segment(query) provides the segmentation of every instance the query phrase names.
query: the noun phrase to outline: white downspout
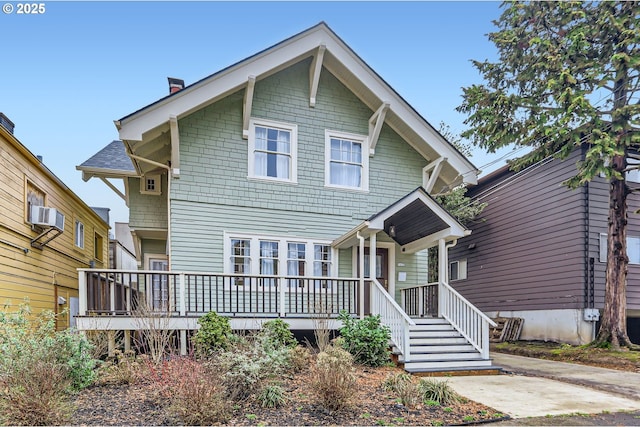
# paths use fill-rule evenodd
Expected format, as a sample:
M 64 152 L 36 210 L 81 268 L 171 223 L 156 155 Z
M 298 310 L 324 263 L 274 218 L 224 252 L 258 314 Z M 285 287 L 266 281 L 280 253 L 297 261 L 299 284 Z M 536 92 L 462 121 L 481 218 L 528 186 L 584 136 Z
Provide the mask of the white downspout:
M 359 241 L 359 298 L 360 318 L 364 320 L 364 304 L 365 300 L 364 293 L 365 286 L 364 275 L 364 259 L 365 239 L 360 233 L 360 231 L 357 231 L 356 236 Z
M 448 258 L 448 250 L 453 247 L 457 245 L 458 239 L 454 239 L 451 243 L 447 244 L 445 244 L 444 253 L 444 265 L 446 266 L 445 273 L 445 280 L 448 284 L 449 283 L 449 279 Z

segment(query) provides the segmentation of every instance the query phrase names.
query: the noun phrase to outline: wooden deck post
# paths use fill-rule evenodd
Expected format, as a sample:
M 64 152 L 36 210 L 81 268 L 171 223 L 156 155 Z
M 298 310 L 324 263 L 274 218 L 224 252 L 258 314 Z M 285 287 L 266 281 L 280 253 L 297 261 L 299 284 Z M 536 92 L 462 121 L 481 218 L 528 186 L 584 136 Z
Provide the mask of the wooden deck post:
M 445 304 L 444 299 L 444 290 L 441 284 L 447 282 L 447 272 L 448 268 L 447 261 L 447 252 L 446 243 L 444 239 L 439 239 L 438 244 L 438 283 L 439 281 L 438 290 L 438 316 L 442 318 L 443 309 Z
M 79 305 L 79 316 L 85 316 L 87 311 L 87 292 L 86 271 L 83 269 L 78 269 L 78 281 L 79 289 L 78 287 Z

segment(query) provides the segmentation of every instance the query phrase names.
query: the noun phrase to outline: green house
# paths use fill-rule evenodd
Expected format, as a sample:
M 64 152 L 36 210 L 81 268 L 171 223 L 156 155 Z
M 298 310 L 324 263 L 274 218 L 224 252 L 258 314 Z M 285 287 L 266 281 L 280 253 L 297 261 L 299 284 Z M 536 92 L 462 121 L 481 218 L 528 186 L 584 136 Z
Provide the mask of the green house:
M 85 179 L 101 178 L 127 201 L 140 271 L 80 270 L 83 295 L 78 325 L 86 329 L 135 329 L 130 320 L 132 310 L 144 302 L 151 310 L 171 313 L 171 327 L 183 332 L 197 328 L 197 317 L 211 310 L 230 317 L 235 328 L 252 328 L 273 317 L 282 317 L 295 329 L 310 328 L 319 314 L 335 318 L 342 309 L 358 316 L 377 313 L 392 329 L 394 346 L 408 369 L 438 369 L 488 365 L 488 320 L 447 285 L 447 248 L 469 232 L 431 197 L 465 183 L 476 183 L 478 170 L 356 54 L 324 22 L 186 87 L 181 80 L 169 78 L 169 95 L 115 122 L 120 137 L 78 167 Z M 427 284 L 427 248 L 439 246 L 439 282 Z M 125 195 L 108 183 L 113 179 L 124 179 Z M 439 347 L 439 340 L 456 337 L 449 351 Z M 437 350 L 424 359 L 429 344 Z

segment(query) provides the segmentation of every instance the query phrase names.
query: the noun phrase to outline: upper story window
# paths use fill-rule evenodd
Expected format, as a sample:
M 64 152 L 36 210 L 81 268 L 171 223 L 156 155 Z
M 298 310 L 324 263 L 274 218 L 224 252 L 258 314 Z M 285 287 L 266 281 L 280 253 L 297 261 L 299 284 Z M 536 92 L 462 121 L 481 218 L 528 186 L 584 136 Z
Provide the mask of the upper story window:
M 352 189 L 368 191 L 368 162 L 369 156 L 367 143 L 367 138 L 363 136 L 329 131 L 325 131 L 325 185 L 339 188 Z
M 161 194 L 161 174 L 154 174 L 152 175 L 144 175 L 141 179 L 141 194 L 150 194 L 157 195 Z
M 640 265 L 640 237 L 632 236 L 627 236 L 626 240 L 627 248 L 627 255 L 629 259 L 629 264 Z M 607 254 L 608 250 L 607 233 L 600 233 L 599 250 L 599 262 L 607 262 Z
M 626 180 L 630 182 L 636 183 L 640 183 L 640 169 L 632 169 L 626 172 Z M 634 158 L 628 157 L 627 160 L 628 167 L 631 166 L 636 166 L 640 164 L 640 160 Z
M 31 182 L 27 180 L 26 188 L 27 186 L 26 197 L 26 217 L 28 222 L 32 223 L 31 211 L 33 206 L 45 206 L 45 193 L 37 187 Z
M 99 261 L 103 261 L 103 248 L 104 240 L 103 236 L 96 232 L 95 234 L 94 232 L 94 258 Z
M 81 221 L 77 220 L 75 222 L 75 233 L 74 231 L 75 239 L 75 246 L 79 248 L 84 248 L 84 225 Z
M 249 138 L 248 177 L 254 178 L 297 183 L 297 126 L 261 120 L 251 120 Z

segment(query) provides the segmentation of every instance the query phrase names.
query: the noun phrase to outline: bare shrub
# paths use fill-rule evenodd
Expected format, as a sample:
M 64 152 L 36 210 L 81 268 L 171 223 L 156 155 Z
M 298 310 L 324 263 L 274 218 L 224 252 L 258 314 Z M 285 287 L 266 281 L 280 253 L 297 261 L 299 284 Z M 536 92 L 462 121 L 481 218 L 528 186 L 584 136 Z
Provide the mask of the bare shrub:
M 356 383 L 356 379 L 353 364 L 353 356 L 346 351 L 338 347 L 328 346 L 325 351 L 318 354 L 315 368 L 313 374 L 313 387 L 317 401 L 322 407 L 331 412 L 347 408 L 351 405 L 351 400 Z
M 153 362 L 158 364 L 173 352 L 171 344 L 174 337 L 174 331 L 169 329 L 170 313 L 166 311 L 155 310 L 143 301 L 133 313 L 133 318 L 138 330 L 134 337 L 134 342 L 140 353 L 144 353 L 148 354 Z
M 99 360 L 107 358 L 109 354 L 109 343 L 110 337 L 109 335 L 111 331 L 98 331 L 86 331 L 84 332 L 87 339 L 92 345 L 91 355 L 93 359 Z M 122 344 L 120 341 L 116 341 L 116 348 L 120 348 Z
M 180 418 L 186 425 L 218 425 L 227 421 L 230 417 L 230 408 L 226 399 L 226 394 L 219 373 L 208 365 L 186 357 L 172 359 L 167 363 L 168 367 L 164 384 L 168 384 L 168 389 L 171 403 L 169 407 L 169 411 Z
M 39 359 L 14 365 L 15 371 L 10 375 L 3 376 L 0 380 L 0 422 L 4 425 L 56 425 L 65 424 L 69 421 L 72 409 L 67 391 L 71 385 L 71 381 L 65 369 L 55 360 Z
M 331 319 L 329 308 L 324 306 L 325 305 L 321 302 L 316 305 L 315 314 L 313 318 L 314 330 L 314 336 L 319 353 L 326 350 L 330 344 L 331 340 L 331 331 L 329 327 L 329 323 Z

